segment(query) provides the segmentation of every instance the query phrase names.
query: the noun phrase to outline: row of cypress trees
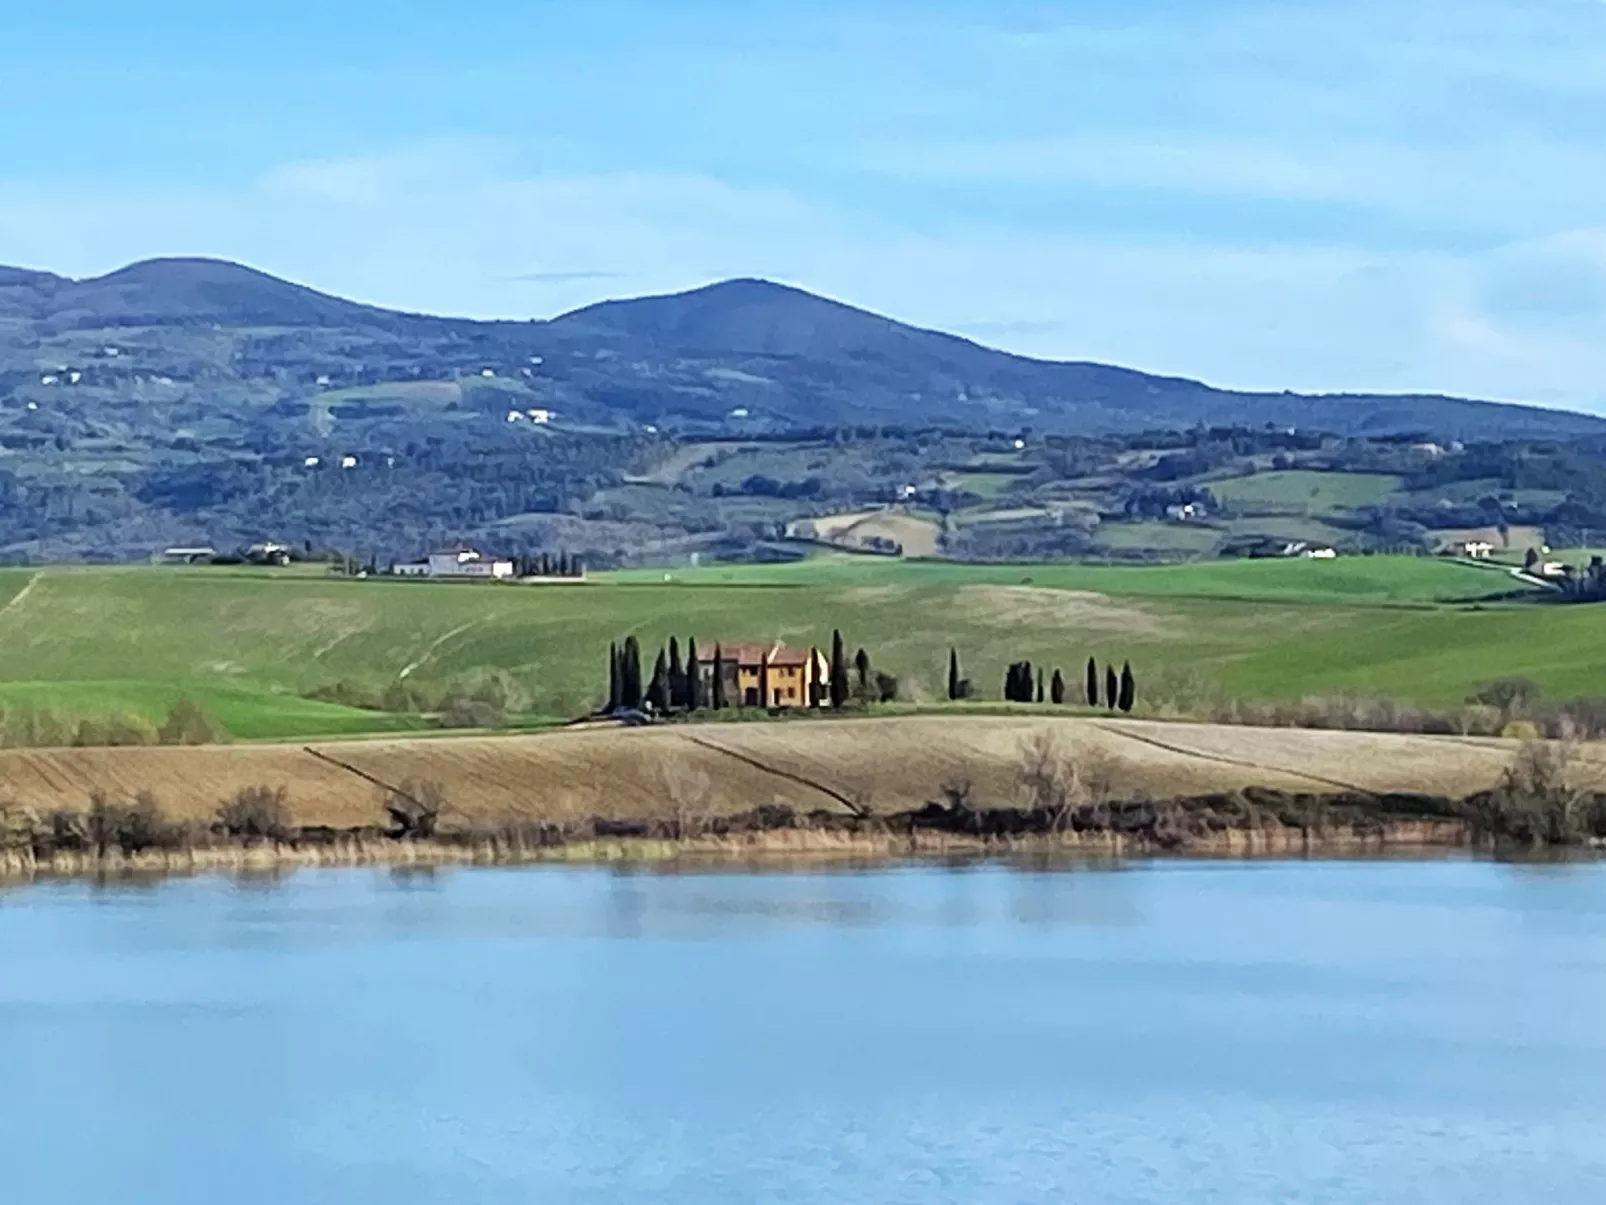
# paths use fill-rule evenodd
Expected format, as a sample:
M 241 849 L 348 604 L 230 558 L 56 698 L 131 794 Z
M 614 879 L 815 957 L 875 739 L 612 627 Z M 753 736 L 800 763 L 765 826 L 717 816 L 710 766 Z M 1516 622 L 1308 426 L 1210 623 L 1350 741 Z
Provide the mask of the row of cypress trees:
M 1034 666 L 1030 659 L 1011 663 L 1006 672 L 1003 693 L 1005 701 L 1063 705 L 1068 701 L 1070 690 L 1063 672 L 1056 666 L 1046 683 L 1043 668 Z M 1087 662 L 1083 686 L 1083 699 L 1088 706 L 1096 707 L 1102 704 L 1110 709 L 1130 713 L 1135 702 L 1135 678 L 1128 660 L 1118 674 L 1112 665 L 1107 665 L 1101 678 L 1096 658 L 1090 657 Z M 951 648 L 948 675 L 948 697 L 952 702 L 971 696 L 970 682 L 961 675 L 957 650 Z
M 727 705 L 722 650 L 716 646 L 710 688 L 705 690 L 701 667 L 702 663 L 695 638 L 688 639 L 685 659 L 682 663 L 679 639 L 672 636 L 667 646 L 658 650 L 650 678 L 643 679 L 641 650 L 637 638 L 631 634 L 621 643 L 610 644 L 608 711 L 639 710 L 649 705 L 656 711 L 684 710 L 695 711 L 703 708 L 724 709 Z

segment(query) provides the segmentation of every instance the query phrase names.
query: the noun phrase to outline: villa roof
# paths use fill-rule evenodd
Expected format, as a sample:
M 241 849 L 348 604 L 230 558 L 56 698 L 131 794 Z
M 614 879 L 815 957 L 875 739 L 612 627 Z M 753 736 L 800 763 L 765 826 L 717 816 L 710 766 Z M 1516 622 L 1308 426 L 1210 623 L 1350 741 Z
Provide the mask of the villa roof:
M 744 666 L 756 666 L 766 662 L 773 666 L 801 666 L 808 665 L 813 649 L 791 649 L 782 644 L 740 642 L 718 645 L 718 650 L 724 661 Z

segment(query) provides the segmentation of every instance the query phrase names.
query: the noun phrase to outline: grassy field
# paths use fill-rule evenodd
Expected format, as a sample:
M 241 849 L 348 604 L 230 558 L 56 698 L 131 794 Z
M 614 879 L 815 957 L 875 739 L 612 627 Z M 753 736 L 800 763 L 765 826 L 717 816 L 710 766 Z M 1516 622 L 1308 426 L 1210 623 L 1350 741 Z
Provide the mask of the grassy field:
M 1147 550 L 1178 554 L 1202 554 L 1212 550 L 1221 542 L 1222 532 L 1218 529 L 1196 525 L 1147 521 L 1101 523 L 1093 536 L 1099 546 L 1114 550 Z
M 1606 643 L 1606 608 L 1475 601 L 1512 590 L 1516 583 L 1501 571 L 1421 558 L 1209 562 L 1151 567 L 961 565 L 827 555 L 796 564 L 614 574 L 581 584 L 514 586 L 339 580 L 315 576 L 215 569 L 87 568 L 0 571 L 0 704 L 53 708 L 69 716 L 127 711 L 154 721 L 181 695 L 197 699 L 240 740 L 407 730 L 424 721 L 305 699 L 303 693 L 342 680 L 378 690 L 401 679 L 437 690 L 503 672 L 523 695 L 521 714 L 575 715 L 598 703 L 605 686 L 607 644 L 634 632 L 650 652 L 671 635 L 697 638 L 706 655 L 717 641 L 769 640 L 827 646 L 834 627 L 900 679 L 906 699 L 932 702 L 942 697 L 947 650 L 956 646 L 982 697 L 995 698 L 1007 663 L 1021 657 L 1074 674 L 1089 656 L 1132 663 L 1143 684 L 1187 678 L 1237 697 L 1280 698 L 1347 691 L 1436 705 L 1458 704 L 1478 684 L 1507 674 L 1533 677 L 1554 698 L 1604 694 L 1598 650 Z
M 1286 470 L 1207 482 L 1209 489 L 1224 504 L 1251 511 L 1330 513 L 1379 503 L 1396 490 L 1400 483 L 1398 477 L 1382 474 L 1348 473 L 1299 470 Z
M 997 499 L 1023 480 L 1018 474 L 980 471 L 963 471 L 948 475 L 948 483 L 954 488 L 963 490 L 985 499 Z

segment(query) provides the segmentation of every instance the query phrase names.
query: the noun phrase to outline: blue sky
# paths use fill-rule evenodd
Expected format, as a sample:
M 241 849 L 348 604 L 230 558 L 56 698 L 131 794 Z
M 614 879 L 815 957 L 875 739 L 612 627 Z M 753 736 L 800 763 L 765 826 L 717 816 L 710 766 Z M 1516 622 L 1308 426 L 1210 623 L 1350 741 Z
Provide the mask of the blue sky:
M 82 0 L 0 14 L 0 261 L 89 276 L 153 254 L 232 257 L 332 292 L 398 307 L 481 316 L 545 316 L 607 296 L 685 288 L 730 275 L 760 275 L 1029 354 L 1115 362 L 1248 388 L 1430 390 L 1606 409 L 1606 2 L 1599 0 L 1137 0 L 833 3 L 828 0 L 586 0 L 582 3 L 289 0 L 258 6 Z

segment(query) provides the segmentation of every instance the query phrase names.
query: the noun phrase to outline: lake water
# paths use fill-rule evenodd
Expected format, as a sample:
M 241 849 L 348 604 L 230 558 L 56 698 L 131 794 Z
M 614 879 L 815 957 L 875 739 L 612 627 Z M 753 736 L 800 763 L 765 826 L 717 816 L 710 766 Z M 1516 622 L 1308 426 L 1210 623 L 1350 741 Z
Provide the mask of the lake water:
M 304 872 L 278 881 L 208 877 L 137 886 L 55 884 L 0 890 L 0 1126 L 8 1161 L 1 1197 L 8 1203 L 566 1202 L 865 1202 L 1586 1203 L 1606 1200 L 1606 866 L 1518 867 L 1473 862 L 1165 863 L 1038 873 L 995 866 L 765 874 L 670 874 L 582 869 Z

